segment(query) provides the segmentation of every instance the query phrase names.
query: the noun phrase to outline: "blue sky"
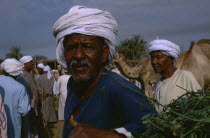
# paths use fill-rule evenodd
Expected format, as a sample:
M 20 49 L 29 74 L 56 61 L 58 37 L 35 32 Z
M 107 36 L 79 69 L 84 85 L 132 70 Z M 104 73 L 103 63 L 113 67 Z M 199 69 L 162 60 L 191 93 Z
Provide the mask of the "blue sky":
M 109 11 L 116 19 L 119 25 L 118 42 L 119 42 L 127 38 L 131 38 L 134 34 L 140 34 L 148 42 L 156 38 L 157 36 L 162 39 L 167 39 L 181 46 L 181 50 L 183 51 L 188 49 L 191 41 L 196 41 L 202 38 L 210 38 L 210 19 L 209 15 L 210 11 L 209 4 L 210 6 L 210 0 L 0 0 L 0 58 L 4 58 L 5 54 L 9 51 L 10 47 L 17 45 L 21 47 L 23 54 L 28 55 L 43 55 L 48 57 L 48 59 L 55 59 L 55 40 L 52 34 L 52 27 L 54 23 L 59 17 L 68 12 L 71 7 L 75 5 L 82 5 Z

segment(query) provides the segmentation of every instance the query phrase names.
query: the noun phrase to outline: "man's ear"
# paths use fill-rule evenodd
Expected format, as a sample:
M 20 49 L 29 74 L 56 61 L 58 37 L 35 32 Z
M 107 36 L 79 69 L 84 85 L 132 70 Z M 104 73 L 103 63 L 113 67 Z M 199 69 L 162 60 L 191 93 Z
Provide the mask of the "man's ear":
M 102 59 L 101 61 L 103 62 L 101 63 L 105 63 L 107 60 L 109 56 L 110 50 L 109 52 L 109 48 L 106 44 L 103 48 Z

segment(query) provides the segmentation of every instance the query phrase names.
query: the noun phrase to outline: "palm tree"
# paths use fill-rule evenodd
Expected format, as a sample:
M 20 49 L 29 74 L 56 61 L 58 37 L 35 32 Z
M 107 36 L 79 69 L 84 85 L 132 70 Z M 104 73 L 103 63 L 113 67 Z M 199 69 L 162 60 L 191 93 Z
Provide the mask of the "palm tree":
M 47 60 L 47 57 L 40 55 L 36 55 L 34 57 L 33 55 L 33 59 L 37 62 L 40 62 L 42 60 Z
M 14 46 L 10 48 L 10 52 L 5 55 L 6 58 L 14 58 L 18 60 L 23 56 L 22 52 L 21 51 L 21 47 L 19 46 Z
M 130 39 L 126 39 L 120 42 L 120 43 L 117 48 L 117 52 L 122 54 L 126 57 L 125 58 L 130 60 L 143 59 L 148 58 L 148 55 L 146 51 L 146 46 L 147 42 L 145 41 L 144 40 L 140 35 L 135 35 Z

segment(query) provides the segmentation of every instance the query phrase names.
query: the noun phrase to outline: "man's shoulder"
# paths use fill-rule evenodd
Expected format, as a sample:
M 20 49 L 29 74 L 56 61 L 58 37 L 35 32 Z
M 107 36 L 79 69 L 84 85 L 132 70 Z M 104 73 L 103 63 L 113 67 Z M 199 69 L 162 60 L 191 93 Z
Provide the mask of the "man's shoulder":
M 22 89 L 24 86 L 20 83 L 11 77 L 5 76 L 0 75 L 0 81 L 3 87 L 11 87 L 9 88 L 15 87 L 16 89 L 20 89 L 18 88 Z
M 177 69 L 177 74 L 181 75 L 185 77 L 192 77 L 193 76 L 192 72 L 185 70 L 181 69 Z
M 105 76 L 102 78 L 103 84 L 101 85 L 104 85 L 106 87 L 110 87 L 110 88 L 115 90 L 120 89 L 127 89 L 131 88 L 134 89 L 139 90 L 139 88 L 137 86 L 130 82 L 120 75 L 114 72 L 108 70 L 106 71 L 105 71 L 103 75 Z
M 12 78 L 4 75 L 0 75 L 0 82 L 6 82 L 4 81 L 14 80 Z
M 41 74 L 43 75 L 39 75 L 39 78 L 38 76 L 37 80 L 41 80 L 45 78 L 46 78 L 47 75 L 45 74 Z
M 22 77 L 23 76 L 24 77 L 29 81 L 30 79 L 34 79 L 33 78 L 32 74 L 26 71 L 23 71 Z

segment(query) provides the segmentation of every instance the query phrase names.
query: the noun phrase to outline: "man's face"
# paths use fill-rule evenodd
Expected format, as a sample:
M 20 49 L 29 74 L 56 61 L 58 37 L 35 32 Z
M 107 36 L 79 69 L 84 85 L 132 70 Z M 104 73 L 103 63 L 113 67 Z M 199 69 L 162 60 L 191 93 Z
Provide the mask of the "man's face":
M 73 35 L 66 36 L 64 42 L 64 56 L 66 60 L 68 68 L 69 71 L 75 81 L 80 82 L 86 82 L 96 77 L 99 72 L 103 67 L 104 69 L 104 64 L 107 59 L 109 54 L 109 50 L 108 46 L 104 45 L 104 44 L 99 37 L 86 35 L 80 34 L 71 34 Z
M 28 69 L 29 70 L 33 70 L 35 66 L 35 64 L 33 60 L 30 61 L 24 64 L 24 68 Z
M 159 51 L 154 51 L 150 53 L 151 59 L 151 63 L 153 68 L 155 72 L 155 73 L 159 73 L 160 74 L 166 71 L 167 71 L 170 66 L 173 66 L 173 60 L 167 56 L 163 54 Z
M 43 69 L 39 67 L 37 67 L 37 70 L 40 75 L 43 73 Z

